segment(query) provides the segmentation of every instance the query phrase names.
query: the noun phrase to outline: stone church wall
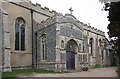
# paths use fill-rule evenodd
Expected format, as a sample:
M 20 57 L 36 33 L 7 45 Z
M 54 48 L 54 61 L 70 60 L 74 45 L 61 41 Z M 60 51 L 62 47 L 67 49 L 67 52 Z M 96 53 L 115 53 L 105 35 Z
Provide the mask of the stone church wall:
M 8 27 L 10 34 L 10 49 L 11 47 L 10 52 L 11 65 L 14 69 L 14 67 L 31 66 L 32 64 L 31 65 L 32 61 L 31 63 L 32 57 L 32 42 L 31 35 L 32 37 L 31 18 L 31 12 L 30 10 L 20 6 L 7 2 L 3 2 L 3 9 L 5 9 L 8 14 L 8 23 L 9 29 Z M 25 32 L 25 51 L 16 51 L 15 48 L 15 26 L 14 28 L 15 21 L 17 17 L 21 17 L 26 21 Z
M 3 58 L 2 58 L 4 63 L 3 64 L 3 71 L 11 71 L 11 65 L 10 60 L 11 62 L 10 57 L 10 31 L 8 25 L 8 15 L 4 10 L 3 13 Z
M 52 10 L 53 11 L 48 10 L 50 9 L 46 7 L 42 8 L 40 4 L 36 3 L 36 4 L 24 2 L 8 2 L 6 1 L 1 3 L 3 4 L 2 6 L 4 10 L 8 13 L 8 23 L 9 29 L 8 27 L 10 34 L 10 57 L 11 61 L 10 63 L 13 68 L 16 67 L 14 68 L 27 67 L 31 67 L 32 65 L 32 53 L 33 53 L 35 54 L 36 50 L 33 50 L 34 52 L 31 52 L 33 51 L 31 50 L 36 48 L 34 48 L 35 46 L 33 45 L 33 49 L 32 47 L 32 39 L 33 37 L 34 39 L 34 35 L 32 38 L 32 23 L 33 21 L 33 31 L 39 28 L 39 27 L 36 26 L 37 23 L 42 23 L 40 22 L 44 20 L 45 20 L 49 17 L 53 16 L 56 12 Z M 15 20 L 17 17 L 21 17 L 26 21 L 25 32 L 25 51 L 16 51 L 15 48 L 15 27 L 14 29 Z M 32 15 L 31 10 L 32 8 L 33 13 Z M 34 23 L 35 21 L 36 23 Z M 35 59 L 34 57 L 33 59 Z
M 72 39 L 78 44 L 78 52 L 75 57 L 76 57 L 75 62 L 75 66 L 77 66 L 76 68 L 80 69 L 80 68 L 85 62 L 88 66 L 88 63 L 90 66 L 101 65 L 106 65 L 107 61 L 107 48 L 101 46 L 100 48 L 99 43 L 99 39 L 105 39 L 105 37 L 104 32 L 101 31 L 95 28 L 82 23 L 83 22 L 79 22 L 73 15 L 69 14 L 65 14 L 65 16 L 64 17 L 61 13 L 57 13 L 55 11 L 50 11 L 49 8 L 46 7 L 42 8 L 40 4 L 24 3 L 18 3 L 10 2 L 12 3 L 4 2 L 3 3 L 3 10 L 4 8 L 6 12 L 4 14 L 3 23 L 4 29 L 3 27 L 4 33 L 2 31 L 1 32 L 2 28 L 0 28 L 0 51 L 4 51 L 4 63 L 4 67 L 11 67 L 9 66 L 15 67 L 19 67 L 17 68 L 24 67 L 31 67 L 32 65 L 32 61 L 34 58 L 34 62 L 33 63 L 37 66 L 35 67 L 46 69 L 58 70 L 62 68 L 65 69 L 66 69 L 66 46 L 68 41 Z M 15 48 L 15 29 L 14 25 L 15 23 L 15 19 L 18 17 L 22 17 L 26 21 L 25 32 L 25 51 L 16 51 Z M 45 34 L 47 39 L 46 44 L 47 46 L 46 51 L 47 55 L 47 59 L 46 60 L 42 60 L 41 55 L 42 57 L 41 50 L 41 35 L 44 34 Z M 89 39 L 92 37 L 94 41 L 93 48 L 93 55 L 90 54 L 90 50 Z M 61 48 L 61 43 L 62 39 L 64 42 L 64 46 L 65 47 Z M 4 50 L 3 49 L 3 47 L 5 47 Z M 52 18 L 50 17 L 55 16 Z M 54 15 L 55 13 L 57 14 L 55 15 Z M 5 44 L 1 44 L 1 43 L 3 43 Z M 104 58 L 102 57 L 103 55 L 104 57 Z M 33 11 L 33 16 L 32 14 Z M 0 17 L 1 19 L 1 14 Z M 33 41 L 33 46 L 32 44 Z M 31 10 L 32 8 L 32 12 Z M 33 21 L 33 25 L 32 23 Z M 0 54 L 1 56 L 1 52 Z
M 46 69 L 50 69 L 54 70 L 55 68 L 56 52 L 55 54 L 56 40 L 56 27 L 57 26 L 54 25 L 50 26 L 43 28 L 38 31 L 37 43 L 38 43 L 37 49 L 38 51 L 37 50 L 38 57 L 37 55 L 38 60 L 37 58 L 38 62 L 38 67 Z M 47 44 L 46 42 L 47 45 L 46 48 L 47 46 L 46 50 L 47 56 L 47 60 L 45 60 L 45 61 L 41 59 L 41 35 L 44 34 L 45 34 L 47 38 L 46 37 L 47 41 L 46 40 Z
M 2 29 L 3 25 L 2 27 L 2 11 L 0 7 L 0 75 L 1 77 L 2 67 L 2 51 L 3 47 L 2 40 L 2 33 L 3 35 L 2 31 L 3 33 Z
M 39 37 L 38 35 L 39 38 L 38 39 L 40 38 L 42 32 L 43 35 L 45 32 L 46 36 L 49 33 L 50 35 L 52 31 L 50 33 L 49 29 L 50 27 L 55 29 L 56 31 L 56 35 L 51 36 L 49 37 L 52 38 L 52 39 L 49 39 L 50 40 L 56 41 L 54 42 L 56 42 L 55 45 L 55 54 L 53 55 L 52 56 L 54 56 L 57 58 L 53 59 L 54 61 L 53 63 L 55 67 L 55 70 L 59 71 L 60 70 L 64 70 L 68 69 L 66 67 L 66 48 L 68 41 L 70 41 L 72 39 L 76 42 L 78 47 L 75 55 L 75 69 L 80 70 L 81 66 L 84 65 L 88 65 L 88 54 L 83 52 L 83 31 L 82 27 L 75 18 L 71 15 L 65 15 L 65 17 L 64 17 L 60 14 L 59 14 L 55 16 L 50 19 L 47 19 L 47 21 L 42 23 L 41 25 L 40 23 L 41 28 L 38 33 Z M 42 65 L 48 69 L 51 69 L 48 66 L 50 65 L 48 64 L 44 65 Z M 64 47 L 61 47 L 61 41 L 64 41 Z M 42 51 L 41 50 L 39 46 L 38 46 L 39 51 L 36 52 Z M 50 47 L 49 46 L 48 50 L 54 49 Z M 46 34 L 46 29 L 47 31 L 48 33 L 47 33 Z M 51 54 L 47 56 L 51 56 Z M 68 20 L 63 19 L 65 18 Z M 54 40 L 53 39 L 54 38 L 55 39 L 57 40 Z M 39 62 L 42 64 L 44 63 Z M 53 42 L 52 45 L 54 44 Z M 49 62 L 44 62 L 47 63 Z M 53 36 L 57 36 L 55 37 Z M 40 58 L 39 56 L 38 58 Z M 49 63 L 51 63 L 50 61 Z M 40 67 L 42 67 L 41 65 Z
M 82 45 L 83 47 L 82 43 L 83 45 L 82 38 L 83 38 L 82 33 L 82 25 L 81 27 L 73 16 L 68 14 L 67 16 L 67 14 L 63 17 L 62 15 L 58 15 L 57 17 L 58 21 L 57 19 L 58 22 L 56 30 L 57 30 L 56 35 L 56 46 L 57 44 L 56 53 L 56 62 L 58 62 L 60 63 L 56 64 L 56 69 L 59 70 L 64 70 L 68 69 L 66 67 L 66 59 L 67 61 L 66 56 L 66 48 L 68 41 L 72 40 L 71 39 L 75 40 L 78 46 L 78 50 L 79 52 L 78 51 L 76 55 L 75 53 L 75 69 L 79 70 L 80 69 L 79 66 L 80 60 L 79 62 L 78 56 L 82 51 L 83 53 L 82 49 L 83 49 Z M 61 47 L 61 41 L 65 42 L 64 43 L 64 47 Z M 82 46 L 79 47 L 79 45 L 80 45 Z M 65 18 L 67 19 L 64 19 Z
M 84 25 L 84 36 L 85 44 L 88 44 L 84 46 L 86 47 L 84 48 L 86 48 L 90 49 L 86 52 L 89 52 L 89 62 L 91 67 L 98 65 L 103 66 L 109 65 L 106 63 L 109 62 L 109 58 L 107 53 L 108 51 L 107 46 L 105 46 L 106 42 L 105 33 L 95 28 L 90 26 Z M 93 38 L 93 53 L 91 56 L 90 50 L 91 52 L 90 47 L 90 43 L 89 45 L 90 38 Z M 100 41 L 101 39 L 102 46 L 100 46 Z

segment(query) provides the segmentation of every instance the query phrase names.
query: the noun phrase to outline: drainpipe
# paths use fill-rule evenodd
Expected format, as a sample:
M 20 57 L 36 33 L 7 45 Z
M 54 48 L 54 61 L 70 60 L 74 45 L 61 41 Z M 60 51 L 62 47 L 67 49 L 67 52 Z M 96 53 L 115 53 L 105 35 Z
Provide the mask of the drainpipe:
M 34 54 L 33 51 L 34 53 L 33 46 L 33 10 L 31 8 L 31 19 L 32 31 L 32 67 L 34 70 Z
M 35 33 L 36 41 L 36 69 L 37 67 L 37 32 Z

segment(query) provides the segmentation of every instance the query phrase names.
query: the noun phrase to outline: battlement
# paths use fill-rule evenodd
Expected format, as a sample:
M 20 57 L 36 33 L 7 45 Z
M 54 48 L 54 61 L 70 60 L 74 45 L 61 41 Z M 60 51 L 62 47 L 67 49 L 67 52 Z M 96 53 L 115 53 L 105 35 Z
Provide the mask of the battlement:
M 31 8 L 36 11 L 47 15 L 50 16 L 52 16 L 57 13 L 55 10 L 52 10 L 52 11 L 47 7 L 46 6 L 44 7 L 40 6 L 42 5 L 38 3 L 35 4 L 33 2 Z
M 101 35 L 105 35 L 105 32 L 102 31 L 94 27 L 89 26 L 91 25 L 85 24 L 83 22 L 81 23 L 85 26 L 83 28 L 86 30 L 91 31 L 97 33 Z
M 39 13 L 43 14 L 47 16 L 51 16 L 50 17 L 57 13 L 55 10 L 51 10 L 53 11 L 49 10 L 49 8 L 45 6 L 46 7 L 43 7 L 38 3 L 35 4 L 31 2 L 17 2 L 11 1 L 13 2 L 8 1 L 11 3 L 24 7 L 31 10 L 31 9 L 36 12 Z
M 12 2 L 12 3 L 25 7 L 29 9 L 33 9 L 32 10 L 40 13 L 45 15 L 50 16 L 46 21 L 42 21 L 39 25 L 41 26 L 45 26 L 44 27 L 48 25 L 52 24 L 58 21 L 59 22 L 71 22 L 79 26 L 79 25 L 83 26 L 83 29 L 89 30 L 95 32 L 96 32 L 103 35 L 106 34 L 104 32 L 96 28 L 89 26 L 91 25 L 85 24 L 84 23 L 79 21 L 80 20 L 75 19 L 77 18 L 75 17 L 71 14 L 67 14 L 63 15 L 62 13 L 58 13 L 54 10 L 51 11 L 48 7 L 44 6 L 46 7 L 42 7 L 41 4 L 37 3 L 35 4 L 31 2 L 24 2 L 26 3 L 20 2 L 21 3 L 16 2 Z
M 53 16 L 48 18 L 44 21 L 41 22 L 39 26 L 41 27 L 39 28 L 43 28 L 50 25 L 57 23 L 72 23 L 76 25 L 77 26 L 82 29 L 83 26 L 83 29 L 89 31 L 99 34 L 103 36 L 105 35 L 105 32 L 102 31 L 94 27 L 91 27 L 90 24 L 83 24 L 85 23 L 78 21 L 80 20 L 75 19 L 77 18 L 75 17 L 74 16 L 70 14 L 66 14 L 64 15 L 60 13 L 57 13 Z

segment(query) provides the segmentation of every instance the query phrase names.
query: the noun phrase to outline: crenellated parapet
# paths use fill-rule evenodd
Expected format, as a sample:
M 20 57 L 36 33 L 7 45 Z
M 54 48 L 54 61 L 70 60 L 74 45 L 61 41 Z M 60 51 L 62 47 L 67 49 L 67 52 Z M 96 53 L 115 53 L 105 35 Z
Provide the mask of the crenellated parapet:
M 85 30 L 96 33 L 100 35 L 105 36 L 105 32 L 102 31 L 94 27 L 92 27 L 89 25 L 82 23 L 84 27 L 83 26 L 84 30 Z
M 48 26 L 54 23 L 72 23 L 78 26 L 79 28 L 79 24 L 81 26 L 86 30 L 97 33 L 102 35 L 106 35 L 105 34 L 103 31 L 99 30 L 96 28 L 89 26 L 91 25 L 83 24 L 85 23 L 78 21 L 80 20 L 75 19 L 77 18 L 75 17 L 71 14 L 66 14 L 64 15 L 60 13 L 55 12 L 57 11 L 52 10 L 52 12 L 48 7 L 44 6 L 46 7 L 43 7 L 38 3 L 35 4 L 31 2 L 15 2 L 11 1 L 13 2 L 9 2 L 20 6 L 22 6 L 26 8 L 34 11 L 35 12 L 45 15 L 49 17 L 46 21 L 42 21 L 40 25 L 41 26 L 43 26 L 39 28 L 42 28 L 46 26 Z
M 49 10 L 49 8 L 45 6 L 46 7 L 43 7 L 38 3 L 35 4 L 31 3 L 31 7 L 33 10 L 43 14 L 45 14 L 49 16 L 52 16 L 57 13 L 56 11 L 52 10 L 53 11 Z
M 49 10 L 49 8 L 45 6 L 46 7 L 43 7 L 38 3 L 35 4 L 31 2 L 22 2 L 12 1 L 8 1 L 8 2 L 21 6 L 30 10 L 34 10 L 33 11 L 47 16 L 52 16 L 57 13 L 55 10 L 51 10 L 53 11 Z

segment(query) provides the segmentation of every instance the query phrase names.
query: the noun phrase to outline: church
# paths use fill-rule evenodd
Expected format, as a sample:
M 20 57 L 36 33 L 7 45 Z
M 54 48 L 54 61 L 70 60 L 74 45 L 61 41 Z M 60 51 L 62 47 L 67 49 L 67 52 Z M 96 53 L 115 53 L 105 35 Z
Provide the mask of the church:
M 37 3 L 35 4 L 28 0 L 19 0 L 18 2 L 10 0 L 8 1 L 3 1 L 2 3 L 2 7 L 0 10 L 0 16 L 1 20 L 0 25 L 0 53 L 2 60 L 1 59 L 2 65 L 3 72 L 4 71 L 10 71 L 14 69 L 32 68 L 36 68 L 38 69 L 40 68 L 50 70 L 60 71 L 75 70 L 80 71 L 84 67 L 91 68 L 97 66 L 109 66 L 111 65 L 110 58 L 110 50 L 109 48 L 110 44 L 106 37 L 105 36 L 105 32 L 102 31 L 96 28 L 90 26 L 90 24 L 85 24 L 76 19 L 76 18 L 72 13 L 72 9 L 69 9 L 71 13 L 67 14 L 64 15 L 53 10 L 51 12 L 48 7 L 41 7 L 41 5 Z

